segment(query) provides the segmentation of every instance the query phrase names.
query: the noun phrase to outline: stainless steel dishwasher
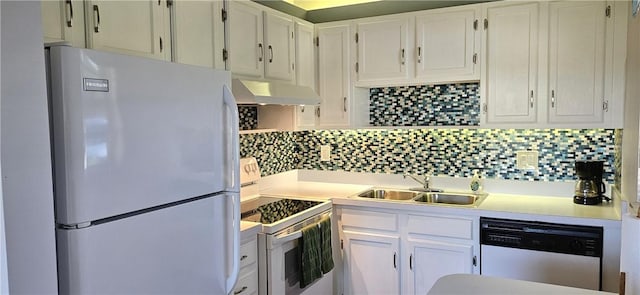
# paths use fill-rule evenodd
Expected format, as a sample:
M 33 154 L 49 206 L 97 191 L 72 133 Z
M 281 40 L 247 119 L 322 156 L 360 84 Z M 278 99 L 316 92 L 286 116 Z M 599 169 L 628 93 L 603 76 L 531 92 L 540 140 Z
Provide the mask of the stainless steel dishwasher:
M 509 278 L 583 288 L 597 290 L 601 290 L 601 273 L 603 234 L 603 228 L 596 227 L 501 219 L 481 217 L 480 221 L 481 249 L 481 267 L 480 271 L 482 275 Z

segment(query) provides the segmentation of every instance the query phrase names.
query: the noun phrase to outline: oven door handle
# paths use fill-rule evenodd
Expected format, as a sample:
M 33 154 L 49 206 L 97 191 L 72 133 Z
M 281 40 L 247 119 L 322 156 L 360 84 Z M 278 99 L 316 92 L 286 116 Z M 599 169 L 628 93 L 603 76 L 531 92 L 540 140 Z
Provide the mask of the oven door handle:
M 300 230 L 295 232 L 283 235 L 276 236 L 273 242 L 275 243 L 273 244 L 281 244 L 294 240 L 298 239 L 302 237 L 302 231 Z

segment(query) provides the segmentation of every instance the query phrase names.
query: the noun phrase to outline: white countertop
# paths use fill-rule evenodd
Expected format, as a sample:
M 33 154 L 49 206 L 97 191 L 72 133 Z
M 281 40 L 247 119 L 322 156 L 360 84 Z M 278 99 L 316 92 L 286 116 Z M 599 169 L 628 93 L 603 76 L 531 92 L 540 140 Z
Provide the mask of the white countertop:
M 371 188 L 371 186 L 365 185 L 358 185 L 334 183 L 318 182 L 292 181 L 294 182 L 286 182 L 268 189 L 260 190 L 260 193 L 266 195 L 273 195 L 297 197 L 305 197 L 325 199 L 342 198 L 349 197 Z
M 548 284 L 485 276 L 464 274 L 455 274 L 442 277 L 438 279 L 427 295 L 454 295 L 499 295 L 503 294 L 516 295 L 538 295 L 542 294 L 547 295 L 615 295 L 612 293 Z
M 244 221 L 241 221 L 240 226 L 241 235 L 240 233 L 241 243 L 243 243 L 247 242 L 256 237 L 256 236 L 262 229 L 262 224 L 260 223 Z
M 476 207 L 465 206 L 430 204 L 417 204 L 411 201 L 396 201 L 369 199 L 353 197 L 357 194 L 373 187 L 369 185 L 302 181 L 288 181 L 260 190 L 260 194 L 307 198 L 332 199 L 335 205 L 349 205 L 392 210 L 411 210 L 423 212 L 450 214 L 462 213 L 485 216 L 489 217 L 543 219 L 550 222 L 559 222 L 580 223 L 586 225 L 600 225 L 604 222 L 608 222 L 614 225 L 619 223 L 621 219 L 619 202 L 618 198 L 611 202 L 593 206 L 574 204 L 571 197 L 554 197 L 505 194 L 490 194 Z

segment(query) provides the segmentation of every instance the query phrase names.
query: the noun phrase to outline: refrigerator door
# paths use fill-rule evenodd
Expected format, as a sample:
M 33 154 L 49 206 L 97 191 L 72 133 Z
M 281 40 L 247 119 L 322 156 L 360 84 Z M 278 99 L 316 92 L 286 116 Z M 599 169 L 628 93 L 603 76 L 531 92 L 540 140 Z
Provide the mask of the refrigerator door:
M 217 195 L 81 229 L 66 230 L 57 229 L 58 247 L 60 294 L 228 294 L 226 278 L 232 276 L 232 239 L 228 236 L 237 235 L 239 229 L 228 225 L 227 220 L 240 218 L 233 202 L 237 201 L 237 195 L 218 194 Z
M 224 191 L 231 186 L 225 182 L 229 175 L 227 138 L 223 132 L 238 126 L 230 126 L 225 114 L 228 104 L 223 101 L 224 85 L 230 85 L 230 72 L 116 54 L 68 47 L 51 47 L 51 93 L 55 174 L 56 220 L 60 224 L 80 224 L 193 197 Z

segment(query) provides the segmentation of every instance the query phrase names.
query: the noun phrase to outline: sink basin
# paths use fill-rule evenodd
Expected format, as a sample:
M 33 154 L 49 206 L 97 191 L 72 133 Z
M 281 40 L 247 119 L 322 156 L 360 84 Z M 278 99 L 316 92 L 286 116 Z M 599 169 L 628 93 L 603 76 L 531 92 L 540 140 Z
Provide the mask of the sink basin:
M 358 197 L 365 198 L 379 199 L 390 200 L 410 200 L 415 198 L 421 194 L 420 192 L 412 191 L 408 190 L 386 189 L 372 189 L 362 193 L 358 195 Z
M 438 193 L 426 193 L 416 196 L 413 200 L 417 202 L 428 203 L 453 204 L 451 205 L 473 205 L 481 197 L 473 194 L 455 193 L 444 193 L 440 192 Z

